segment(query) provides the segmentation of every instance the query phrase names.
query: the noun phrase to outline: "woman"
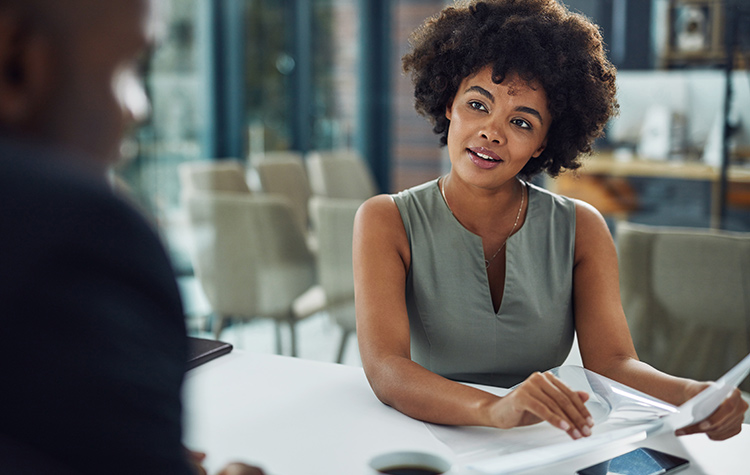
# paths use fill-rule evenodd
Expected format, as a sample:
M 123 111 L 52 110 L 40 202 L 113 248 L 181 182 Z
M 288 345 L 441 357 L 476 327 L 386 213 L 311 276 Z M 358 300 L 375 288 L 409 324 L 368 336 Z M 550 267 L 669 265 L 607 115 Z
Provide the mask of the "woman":
M 569 351 L 576 331 L 584 367 L 671 403 L 680 405 L 709 384 L 665 375 L 637 359 L 620 302 L 616 250 L 602 215 L 585 203 L 558 196 L 523 181 L 542 171 L 554 176 L 564 169 L 578 168 L 578 156 L 591 151 L 591 144 L 616 110 L 614 67 L 606 60 L 600 35 L 595 25 L 552 0 L 495 0 L 447 8 L 413 34 L 413 50 L 403 58 L 404 69 L 413 75 L 417 110 L 430 119 L 449 152 L 451 167 L 448 175 L 392 196 L 383 194 L 367 201 L 360 209 L 355 222 L 354 257 L 358 337 L 364 369 L 377 398 L 410 416 L 433 423 L 511 428 L 545 420 L 576 438 L 589 436 L 594 422 L 585 406 L 586 392 L 573 392 L 545 370 L 562 364 Z M 746 405 L 736 390 L 711 417 L 679 433 L 706 432 L 712 439 L 724 439 L 739 433 Z M 506 386 L 523 383 L 502 399 L 456 381 Z

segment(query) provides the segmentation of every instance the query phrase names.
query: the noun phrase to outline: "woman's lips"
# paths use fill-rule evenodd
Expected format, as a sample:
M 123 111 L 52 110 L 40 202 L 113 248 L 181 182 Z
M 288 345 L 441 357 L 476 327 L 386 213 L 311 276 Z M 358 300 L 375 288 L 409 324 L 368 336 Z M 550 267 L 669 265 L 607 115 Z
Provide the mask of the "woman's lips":
M 504 162 L 499 156 L 490 150 L 482 147 L 477 148 L 468 148 L 467 151 L 472 162 L 477 166 L 484 169 L 490 169 L 495 167 Z

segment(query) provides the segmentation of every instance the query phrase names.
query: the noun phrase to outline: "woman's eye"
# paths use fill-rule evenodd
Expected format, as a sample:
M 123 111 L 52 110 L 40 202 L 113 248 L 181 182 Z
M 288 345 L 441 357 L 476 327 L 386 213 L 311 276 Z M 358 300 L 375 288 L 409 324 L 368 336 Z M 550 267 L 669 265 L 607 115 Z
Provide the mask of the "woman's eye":
M 520 119 L 514 119 L 510 122 L 517 126 L 526 129 L 531 129 L 532 127 L 526 120 Z
M 481 102 L 475 101 L 470 101 L 468 104 L 472 109 L 481 111 L 485 111 L 487 110 L 485 106 Z

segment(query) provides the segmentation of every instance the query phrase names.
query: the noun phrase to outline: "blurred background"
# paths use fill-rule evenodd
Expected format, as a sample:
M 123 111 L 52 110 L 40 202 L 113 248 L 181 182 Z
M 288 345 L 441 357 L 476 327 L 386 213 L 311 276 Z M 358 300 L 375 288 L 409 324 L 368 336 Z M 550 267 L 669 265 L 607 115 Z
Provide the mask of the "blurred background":
M 152 117 L 123 148 L 127 160 L 118 172 L 140 206 L 152 216 L 170 250 L 183 286 L 193 334 L 207 334 L 215 324 L 216 306 L 196 265 L 195 222 L 184 195 L 190 186 L 189 164 L 239 163 L 249 194 L 275 193 L 271 179 L 257 166 L 281 156 L 303 164 L 303 178 L 286 197 L 300 203 L 296 215 L 313 260 L 326 245 L 318 239 L 309 199 L 313 197 L 348 199 L 356 203 L 377 192 L 395 192 L 444 174 L 448 161 L 428 123 L 414 111 L 410 80 L 401 73 L 400 58 L 408 49 L 408 35 L 424 20 L 450 3 L 443 0 L 166 0 L 166 35 L 155 51 L 145 79 L 153 107 Z M 555 179 L 539 178 L 536 182 L 555 191 L 589 201 L 603 213 L 615 234 L 618 221 L 647 225 L 750 232 L 750 20 L 747 1 L 691 0 L 569 0 L 564 3 L 599 23 L 613 63 L 617 66 L 620 113 L 581 170 Z M 356 192 L 331 192 L 330 181 L 349 181 L 352 174 L 331 178 L 326 189 L 324 166 L 310 165 L 338 152 L 364 165 Z M 256 348 L 271 344 L 271 336 L 246 336 L 246 346 Z M 302 357 L 317 351 L 304 345 L 317 337 L 299 337 Z M 315 263 L 313 287 L 321 284 L 321 264 Z M 356 345 L 350 338 L 346 350 L 356 365 Z M 324 348 L 322 359 L 333 359 L 334 349 Z M 345 325 L 333 325 L 333 332 L 346 332 Z M 328 323 L 321 323 L 320 333 L 327 333 Z M 312 301 L 319 309 L 331 305 Z

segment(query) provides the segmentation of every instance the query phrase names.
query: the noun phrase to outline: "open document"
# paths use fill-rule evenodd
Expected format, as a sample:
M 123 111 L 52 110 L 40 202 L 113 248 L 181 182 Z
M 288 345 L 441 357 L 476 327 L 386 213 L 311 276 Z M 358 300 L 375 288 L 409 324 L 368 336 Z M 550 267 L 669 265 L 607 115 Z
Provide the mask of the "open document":
M 613 443 L 632 443 L 658 433 L 675 430 L 701 420 L 711 414 L 723 401 L 750 373 L 750 354 L 709 387 L 679 407 L 674 406 L 578 366 L 563 366 L 549 370 L 572 389 L 589 393 L 591 398 L 585 403 L 595 421 L 592 436 L 574 441 L 564 432 L 545 422 L 530 426 L 505 430 L 485 427 L 447 426 L 427 424 L 433 434 L 455 452 L 458 462 L 472 473 L 485 474 L 509 474 L 562 461 Z M 499 395 L 507 394 L 507 390 L 498 390 L 491 391 Z

